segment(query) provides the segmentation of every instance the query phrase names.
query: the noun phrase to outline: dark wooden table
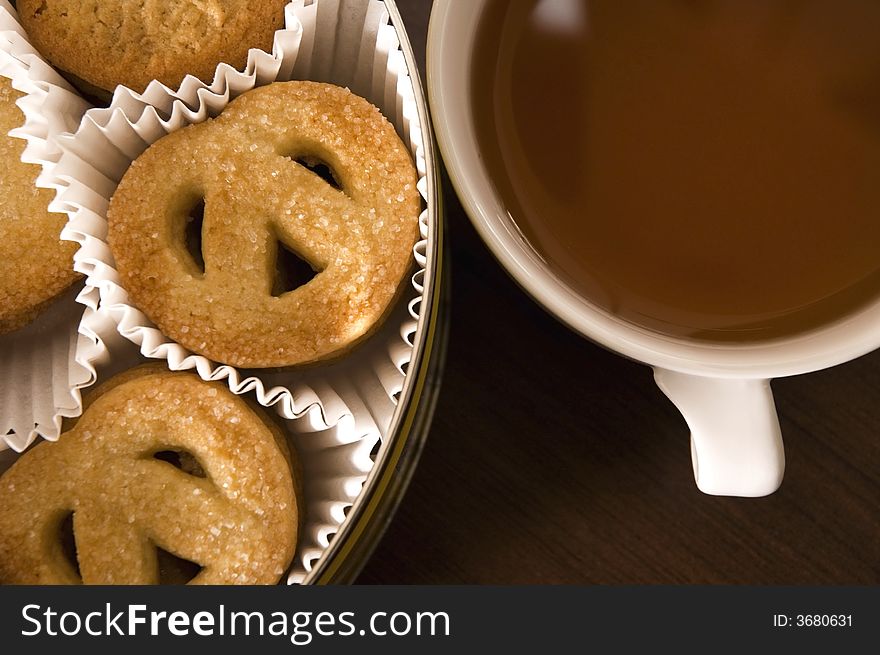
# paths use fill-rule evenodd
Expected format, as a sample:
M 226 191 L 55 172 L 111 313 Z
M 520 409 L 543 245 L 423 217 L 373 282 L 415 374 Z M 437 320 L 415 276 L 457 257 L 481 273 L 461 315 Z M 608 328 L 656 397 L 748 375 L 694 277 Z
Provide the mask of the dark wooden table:
M 575 335 L 534 304 L 505 274 L 476 235 L 447 182 L 446 215 L 452 257 L 451 330 L 448 360 L 435 420 L 421 462 L 395 520 L 359 579 L 363 583 L 623 583 L 880 584 L 880 352 L 826 371 L 773 382 L 786 447 L 787 468 L 782 490 L 763 500 L 706 497 L 694 487 L 687 426 L 654 384 L 650 369 L 610 353 Z M 422 66 L 430 5 L 429 0 L 397 0 Z

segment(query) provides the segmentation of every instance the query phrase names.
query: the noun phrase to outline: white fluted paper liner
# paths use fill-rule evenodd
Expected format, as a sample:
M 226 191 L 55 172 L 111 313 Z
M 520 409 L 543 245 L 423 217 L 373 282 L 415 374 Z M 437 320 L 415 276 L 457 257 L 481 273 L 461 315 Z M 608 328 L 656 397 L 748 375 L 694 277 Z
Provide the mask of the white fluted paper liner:
M 89 110 L 76 133 L 60 139 L 62 153 L 52 180 L 62 188 L 53 208 L 67 212 L 71 218 L 62 236 L 80 244 L 74 267 L 87 276 L 85 289 L 100 296 L 100 314 L 114 320 L 120 334 L 138 346 L 144 357 L 166 360 L 171 370 L 194 369 L 204 380 L 224 380 L 235 394 L 253 392 L 260 405 L 273 408 L 286 420 L 289 433 L 301 455 L 305 480 L 306 523 L 289 582 L 308 582 L 314 566 L 345 519 L 345 510 L 357 497 L 373 464 L 370 451 L 387 435 L 412 353 L 412 337 L 417 327 L 430 229 L 427 210 L 420 215 L 420 240 L 414 248 L 413 273 L 395 310 L 380 329 L 342 361 L 301 371 L 250 371 L 220 364 L 193 353 L 166 337 L 132 304 L 120 281 L 106 238 L 106 211 L 112 194 L 131 162 L 153 142 L 170 132 L 219 114 L 228 102 L 251 88 L 278 80 L 305 79 L 339 84 L 372 101 L 394 125 L 416 161 L 419 192 L 428 201 L 427 171 L 415 95 L 394 27 L 389 23 L 387 10 L 381 0 L 294 0 L 285 9 L 286 27 L 276 33 L 272 54 L 251 50 L 244 72 L 221 64 L 211 85 L 188 76 L 176 92 L 154 81 L 142 94 L 118 87 L 109 108 Z
M 38 435 L 53 440 L 58 437 L 62 419 L 79 415 L 81 409 L 80 390 L 95 381 L 94 363 L 105 355 L 103 346 L 99 343 L 101 330 L 94 316 L 97 298 L 84 310 L 75 297 L 82 287 L 78 284 L 28 326 L 0 337 L 0 451 L 6 447 L 22 452 Z M 25 94 L 17 103 L 26 117 L 23 126 L 12 131 L 10 135 L 27 141 L 21 160 L 43 167 L 36 186 L 57 190 L 51 173 L 61 153 L 55 140 L 58 134 L 74 130 L 88 106 L 50 66 L 31 47 L 12 7 L 6 0 L 0 0 L 0 75 L 11 79 L 13 87 Z

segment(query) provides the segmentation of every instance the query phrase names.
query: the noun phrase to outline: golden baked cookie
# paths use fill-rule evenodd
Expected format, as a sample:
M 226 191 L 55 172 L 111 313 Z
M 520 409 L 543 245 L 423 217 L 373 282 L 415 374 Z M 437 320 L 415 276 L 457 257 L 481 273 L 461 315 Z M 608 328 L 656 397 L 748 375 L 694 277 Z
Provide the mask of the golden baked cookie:
M 47 211 L 54 192 L 34 186 L 40 171 L 39 166 L 22 162 L 21 157 L 27 145 L 23 139 L 7 136 L 10 131 L 23 125 L 25 116 L 15 103 L 23 94 L 14 89 L 7 78 L 0 77 L 0 335 L 19 328 L 30 322 L 54 299 L 68 288 L 78 277 L 73 268 L 73 255 L 78 248 L 75 243 L 61 241 L 59 235 L 67 220 L 66 215 Z
M 0 479 L 0 582 L 18 584 L 155 584 L 161 582 L 160 565 L 177 562 L 178 576 L 184 560 L 194 564 L 192 584 L 272 584 L 281 579 L 295 552 L 299 506 L 291 470 L 290 453 L 279 429 L 219 383 L 206 383 L 190 373 L 175 373 L 156 367 L 143 367 L 118 376 L 98 390 L 79 420 L 55 442 L 42 442 L 21 456 Z M 71 516 L 76 555 L 68 555 L 63 545 L 63 528 Z
M 186 74 L 191 74 L 208 83 L 212 82 L 218 63 L 228 63 L 240 71 L 245 66 L 249 48 L 256 48 L 272 52 L 274 32 L 284 26 L 284 7 L 289 0 L 167 0 L 146 2 L 130 0 L 18 0 L 18 13 L 33 44 L 53 65 L 95 86 L 110 91 L 120 84 L 141 92 L 153 78 L 174 89 L 178 88 Z
M 231 103 L 217 119 L 181 129 L 159 140 L 139 157 L 124 176 L 110 203 L 108 239 L 121 280 L 133 303 L 167 335 L 190 350 L 223 363 L 246 367 L 284 367 L 323 360 L 343 353 L 374 329 L 389 309 L 412 261 L 420 204 L 414 167 L 408 152 L 389 122 L 367 101 L 340 87 L 313 82 L 283 82 L 252 90 Z M 291 252 L 306 263 L 313 278 L 295 289 L 276 271 Z M 329 182 L 308 168 L 323 161 L 334 176 Z M 200 248 L 187 241 L 194 231 L 200 238 Z

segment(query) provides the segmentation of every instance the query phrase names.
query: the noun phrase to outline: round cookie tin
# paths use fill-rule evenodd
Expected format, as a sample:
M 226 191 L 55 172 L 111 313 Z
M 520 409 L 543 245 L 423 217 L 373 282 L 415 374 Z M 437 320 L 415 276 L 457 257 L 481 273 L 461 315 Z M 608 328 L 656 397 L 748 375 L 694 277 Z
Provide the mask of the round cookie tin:
M 172 370 L 194 369 L 201 378 L 224 381 L 234 393 L 243 394 L 278 413 L 291 441 L 303 455 L 307 522 L 287 583 L 339 583 L 353 580 L 386 527 L 414 470 L 433 412 L 445 348 L 445 314 L 441 300 L 444 275 L 439 166 L 424 92 L 403 24 L 393 0 L 295 0 L 286 7 L 286 29 L 277 31 L 273 53 L 253 50 L 243 73 L 221 63 L 211 86 L 190 77 L 175 91 L 153 82 L 142 95 L 119 86 L 110 107 L 90 110 L 74 132 L 57 137 L 62 153 L 52 181 L 60 193 L 54 205 L 71 216 L 63 236 L 81 244 L 76 266 L 86 277 L 86 289 L 79 302 L 89 301 L 90 314 L 105 336 L 96 381 L 151 359 L 164 360 Z M 114 279 L 112 259 L 102 259 L 103 217 L 90 209 L 115 188 L 114 176 L 162 134 L 218 114 L 231 98 L 272 80 L 294 78 L 341 83 L 374 102 L 392 122 L 416 159 L 421 197 L 420 238 L 414 250 L 413 273 L 397 306 L 382 328 L 342 361 L 300 372 L 236 370 L 190 354 L 149 325 L 136 307 L 130 307 Z M 17 455 L 0 452 L 0 471 L 5 469 Z

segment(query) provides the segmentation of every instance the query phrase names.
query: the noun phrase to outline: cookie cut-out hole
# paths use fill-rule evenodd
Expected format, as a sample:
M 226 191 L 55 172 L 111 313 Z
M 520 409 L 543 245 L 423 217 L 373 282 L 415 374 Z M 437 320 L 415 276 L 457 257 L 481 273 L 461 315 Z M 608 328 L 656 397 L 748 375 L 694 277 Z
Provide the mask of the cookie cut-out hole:
M 188 213 L 186 219 L 184 238 L 187 251 L 191 257 L 193 262 L 200 273 L 204 274 L 205 270 L 205 265 L 202 247 L 202 232 L 204 219 L 205 205 L 204 199 L 200 199 L 196 204 Z
M 190 475 L 201 478 L 206 478 L 206 473 L 197 458 L 193 454 L 186 451 L 168 450 L 163 450 L 153 454 L 153 458 L 170 464 L 182 471 Z
M 277 297 L 294 290 L 306 284 L 314 278 L 318 273 L 311 265 L 282 243 L 278 241 L 275 271 L 275 276 L 272 289 L 272 295 Z
M 291 157 L 295 162 L 317 175 L 335 189 L 342 190 L 341 184 L 339 183 L 338 178 L 332 168 L 325 162 L 313 156 L 304 156 L 300 157 Z
M 77 577 L 81 579 L 81 574 L 78 561 L 75 535 L 73 527 L 73 520 L 74 512 L 71 511 L 64 516 L 61 521 L 59 527 L 59 539 L 62 553 L 65 559 L 75 572 Z
M 165 585 L 183 585 L 188 583 L 194 579 L 201 571 L 203 567 L 196 563 L 180 557 L 157 546 L 157 560 L 159 571 L 159 583 Z

